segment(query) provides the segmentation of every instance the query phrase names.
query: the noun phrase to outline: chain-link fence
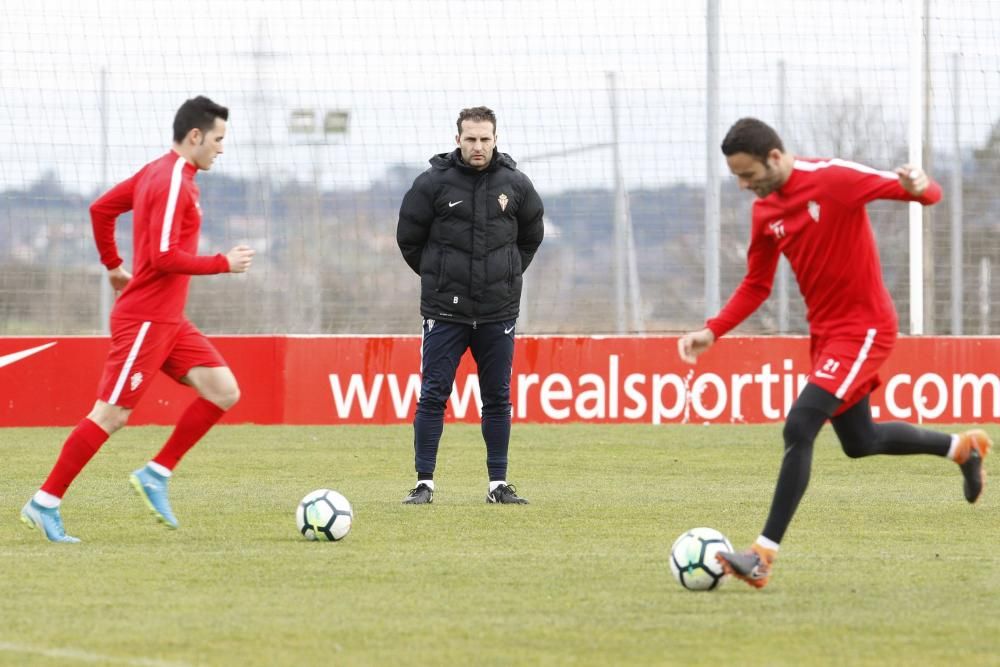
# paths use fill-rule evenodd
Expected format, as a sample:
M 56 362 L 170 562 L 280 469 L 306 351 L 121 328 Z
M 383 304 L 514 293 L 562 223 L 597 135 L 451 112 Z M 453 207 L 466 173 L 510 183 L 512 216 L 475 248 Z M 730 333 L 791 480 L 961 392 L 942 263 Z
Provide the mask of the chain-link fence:
M 394 237 L 401 197 L 432 154 L 454 148 L 454 119 L 462 107 L 486 104 L 499 113 L 498 144 L 531 177 L 545 202 L 547 237 L 526 277 L 520 331 L 527 333 L 607 333 L 621 330 L 621 262 L 614 236 L 622 223 L 631 229 L 629 303 L 638 305 L 625 330 L 678 331 L 698 326 L 705 318 L 705 187 L 708 155 L 720 174 L 726 169 L 719 150 L 707 147 L 706 102 L 709 63 L 706 15 L 710 2 L 555 0 L 278 2 L 270 0 L 152 3 L 84 3 L 54 1 L 3 4 L 0 36 L 0 334 L 70 334 L 102 331 L 109 298 L 90 232 L 88 205 L 101 191 L 167 150 L 173 113 L 185 98 L 204 93 L 231 108 L 226 152 L 200 180 L 205 254 L 248 241 L 259 253 L 250 274 L 193 279 L 188 314 L 207 333 L 418 333 L 418 279 L 401 260 Z M 925 166 L 944 186 L 945 200 L 930 211 L 925 239 L 926 333 L 995 333 L 1000 330 L 1000 292 L 991 275 L 1000 258 L 1000 231 L 996 218 L 1000 160 L 1000 3 L 879 0 L 779 0 L 765 5 L 719 3 L 719 132 L 740 116 L 753 115 L 773 123 L 797 155 L 844 157 L 888 169 L 906 160 L 910 59 L 908 28 L 915 5 L 926 12 Z M 909 289 L 906 205 L 887 202 L 870 205 L 887 283 L 905 322 Z M 744 274 L 751 196 L 723 174 L 720 258 L 722 300 Z M 741 330 L 745 332 L 805 332 L 802 306 L 792 283 L 787 309 L 774 296 Z M 117 237 L 128 262 L 131 257 L 131 224 L 125 215 Z M 952 308 L 955 275 L 961 280 L 961 308 Z

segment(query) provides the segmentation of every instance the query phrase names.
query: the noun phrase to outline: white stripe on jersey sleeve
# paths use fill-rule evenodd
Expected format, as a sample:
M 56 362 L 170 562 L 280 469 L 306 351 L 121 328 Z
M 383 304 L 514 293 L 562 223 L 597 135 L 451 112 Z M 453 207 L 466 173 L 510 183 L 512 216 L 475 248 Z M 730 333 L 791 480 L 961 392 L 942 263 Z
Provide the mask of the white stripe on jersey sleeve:
M 173 168 L 165 215 L 161 233 L 160 252 L 166 252 L 169 248 L 169 243 L 171 230 L 182 181 L 182 177 L 185 159 L 179 156 Z
M 898 180 L 899 176 L 895 172 L 880 170 L 858 163 L 846 160 L 837 158 L 826 161 L 812 162 L 795 159 L 793 167 L 803 171 L 815 171 L 833 166 L 843 167 L 864 173 L 880 176 L 887 179 Z

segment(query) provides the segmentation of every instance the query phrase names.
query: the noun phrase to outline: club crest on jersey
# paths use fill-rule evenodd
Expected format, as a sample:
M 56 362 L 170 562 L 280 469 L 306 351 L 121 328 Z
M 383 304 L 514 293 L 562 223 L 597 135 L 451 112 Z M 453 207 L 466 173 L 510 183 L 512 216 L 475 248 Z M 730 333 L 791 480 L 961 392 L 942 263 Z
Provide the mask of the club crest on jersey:
M 130 381 L 130 387 L 131 391 L 135 391 L 139 387 L 143 381 L 144 377 L 141 372 L 136 372 L 131 376 Z
M 506 211 L 505 210 L 509 200 L 505 194 L 501 193 L 498 198 L 498 202 L 500 206 L 502 211 Z
M 808 211 L 810 216 L 814 222 L 818 222 L 820 215 L 820 205 L 815 201 L 810 200 L 807 205 Z

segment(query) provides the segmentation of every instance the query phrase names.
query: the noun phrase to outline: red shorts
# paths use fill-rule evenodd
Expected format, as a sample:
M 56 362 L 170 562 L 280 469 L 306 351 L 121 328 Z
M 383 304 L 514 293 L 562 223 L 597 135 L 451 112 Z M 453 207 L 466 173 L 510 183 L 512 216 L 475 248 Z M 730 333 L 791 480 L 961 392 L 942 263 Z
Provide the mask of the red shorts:
M 178 382 L 194 367 L 226 367 L 225 361 L 210 341 L 187 320 L 172 324 L 115 318 L 111 318 L 111 346 L 98 389 L 98 399 L 125 408 L 134 408 L 159 369 Z
M 881 385 L 878 370 L 891 353 L 896 337 L 895 330 L 878 330 L 873 328 L 858 334 L 838 334 L 822 338 L 813 336 L 810 342 L 810 350 L 812 365 L 809 382 L 820 387 L 841 399 L 843 403 L 834 416 L 841 414 Z

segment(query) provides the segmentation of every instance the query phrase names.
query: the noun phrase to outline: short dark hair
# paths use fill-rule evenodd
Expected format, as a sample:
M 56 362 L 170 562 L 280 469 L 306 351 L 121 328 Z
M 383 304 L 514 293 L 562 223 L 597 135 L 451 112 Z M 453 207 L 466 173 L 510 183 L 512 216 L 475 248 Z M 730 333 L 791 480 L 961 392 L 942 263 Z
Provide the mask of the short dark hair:
M 726 134 L 721 146 L 721 150 L 726 157 L 739 153 L 746 153 L 765 163 L 769 152 L 775 148 L 784 153 L 784 147 L 781 139 L 774 129 L 762 121 L 755 118 L 746 117 L 736 121 Z
M 182 104 L 176 113 L 173 125 L 173 137 L 175 143 L 181 143 L 192 129 L 200 129 L 202 132 L 206 132 L 214 127 L 216 117 L 228 121 L 229 110 L 204 96 L 198 96 L 187 100 Z
M 461 135 L 462 131 L 462 122 L 466 120 L 479 122 L 484 121 L 489 121 L 493 126 L 494 135 L 496 134 L 497 122 L 495 113 L 487 107 L 483 106 L 462 109 L 459 114 L 457 121 L 457 126 L 458 134 Z

